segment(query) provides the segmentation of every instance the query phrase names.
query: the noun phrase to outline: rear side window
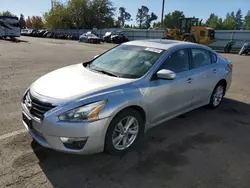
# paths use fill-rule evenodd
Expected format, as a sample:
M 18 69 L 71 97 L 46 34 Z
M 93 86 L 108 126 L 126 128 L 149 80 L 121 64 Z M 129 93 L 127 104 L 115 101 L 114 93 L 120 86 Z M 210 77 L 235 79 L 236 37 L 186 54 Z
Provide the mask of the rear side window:
M 210 52 L 207 51 L 202 49 L 193 49 L 191 50 L 192 54 L 192 69 L 197 68 L 211 64 L 212 61 L 211 60 Z
M 210 52 L 211 60 L 211 62 L 212 64 L 217 62 L 217 55 L 215 55 L 215 54 Z

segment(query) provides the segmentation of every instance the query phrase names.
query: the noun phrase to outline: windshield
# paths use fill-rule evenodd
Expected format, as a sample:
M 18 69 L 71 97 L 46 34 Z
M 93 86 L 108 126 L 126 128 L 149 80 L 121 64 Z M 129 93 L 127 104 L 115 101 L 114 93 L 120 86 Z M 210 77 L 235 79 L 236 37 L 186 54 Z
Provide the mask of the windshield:
M 91 37 L 97 37 L 93 34 L 86 34 L 86 36 Z
M 94 60 L 89 66 L 89 68 L 98 71 L 104 71 L 112 74 L 118 77 L 127 78 L 138 78 L 142 76 L 147 73 L 154 63 L 157 61 L 164 51 L 160 49 L 136 46 L 128 45 L 121 45 L 109 51 L 103 55 Z

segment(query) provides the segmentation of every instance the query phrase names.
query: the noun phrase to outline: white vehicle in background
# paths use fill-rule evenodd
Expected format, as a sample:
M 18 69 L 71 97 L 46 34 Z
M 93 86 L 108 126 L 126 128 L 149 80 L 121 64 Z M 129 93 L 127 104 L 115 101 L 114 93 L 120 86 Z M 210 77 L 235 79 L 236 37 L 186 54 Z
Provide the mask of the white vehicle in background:
M 19 20 L 17 17 L 4 16 L 0 16 L 0 37 L 10 37 L 8 38 L 20 37 L 21 33 L 20 25 Z

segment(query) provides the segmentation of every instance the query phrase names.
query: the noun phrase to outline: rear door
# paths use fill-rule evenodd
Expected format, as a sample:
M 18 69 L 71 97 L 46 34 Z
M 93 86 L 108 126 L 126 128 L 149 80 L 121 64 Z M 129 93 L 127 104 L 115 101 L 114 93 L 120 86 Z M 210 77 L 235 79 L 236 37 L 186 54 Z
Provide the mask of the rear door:
M 217 56 L 211 52 L 201 48 L 194 48 L 192 49 L 191 50 L 191 71 L 193 75 L 194 78 L 193 83 L 195 90 L 194 89 L 193 104 L 197 105 L 208 102 L 212 93 L 213 90 L 218 81 L 218 71 Z

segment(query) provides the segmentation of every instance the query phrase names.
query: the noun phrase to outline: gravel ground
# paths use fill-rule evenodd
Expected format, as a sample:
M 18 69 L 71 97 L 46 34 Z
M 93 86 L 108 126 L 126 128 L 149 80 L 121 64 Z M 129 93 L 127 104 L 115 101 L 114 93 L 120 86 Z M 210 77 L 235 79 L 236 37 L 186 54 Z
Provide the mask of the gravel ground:
M 167 122 L 147 132 L 140 146 L 133 151 L 122 157 L 114 157 L 104 154 L 99 154 L 88 156 L 79 156 L 60 153 L 44 148 L 32 142 L 31 138 L 25 133 L 2 139 L 0 138 L 0 187 L 76 187 L 93 188 L 97 187 L 118 188 L 135 188 L 160 187 L 191 188 L 250 188 L 250 182 L 250 104 L 250 78 L 249 74 L 250 64 L 250 56 L 223 54 L 234 63 L 233 83 L 221 107 L 215 110 L 209 110 L 201 108 Z M 0 135 L 23 129 L 20 112 L 20 99 L 23 92 L 31 83 L 42 75 L 57 68 L 76 63 L 86 61 L 112 47 L 113 45 L 104 44 L 100 45 L 82 44 L 72 41 L 30 38 L 23 38 L 26 42 L 17 44 L 6 41 L 0 41 Z

